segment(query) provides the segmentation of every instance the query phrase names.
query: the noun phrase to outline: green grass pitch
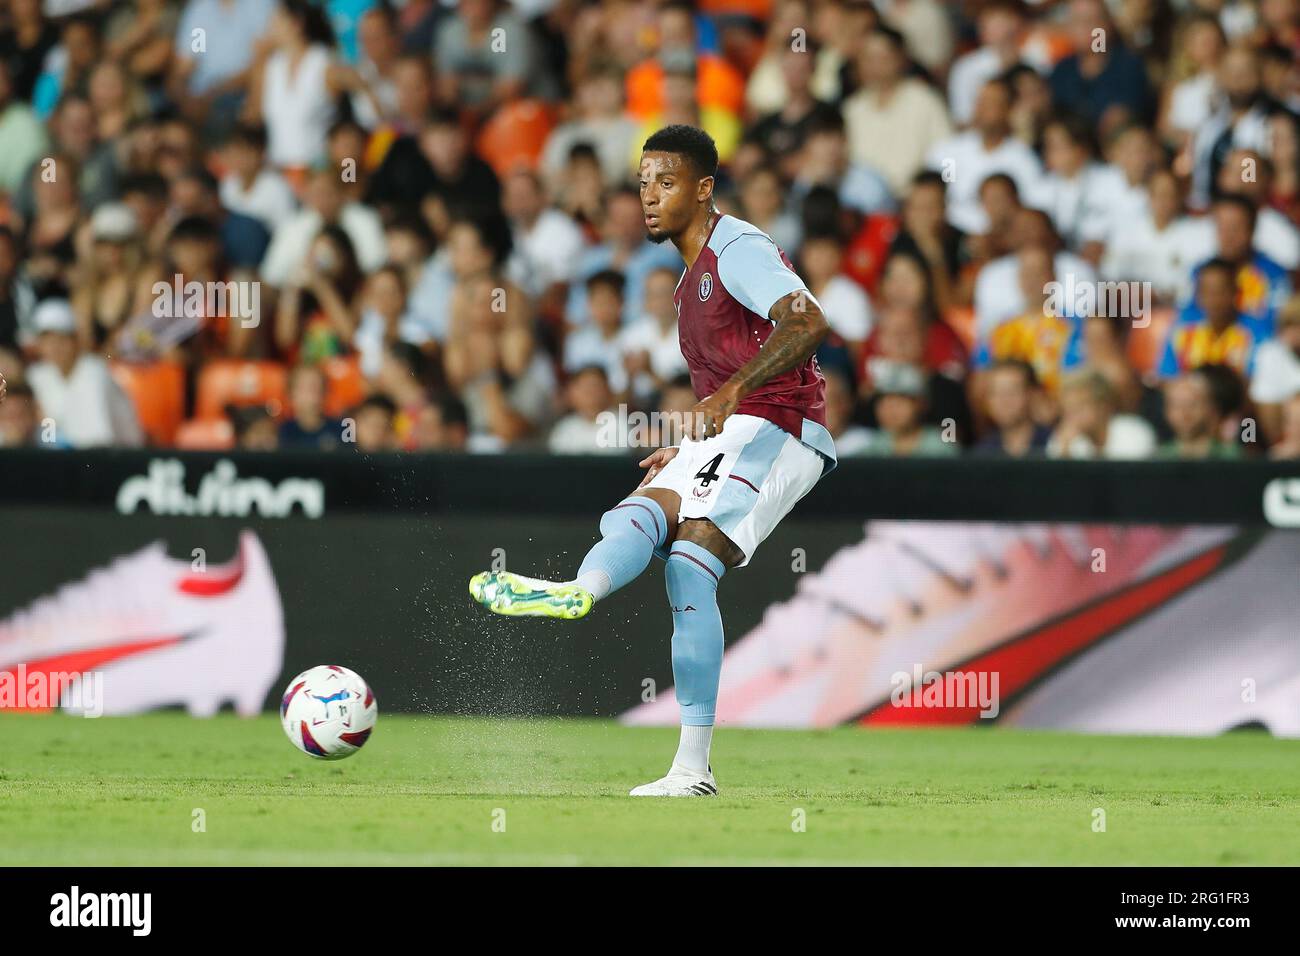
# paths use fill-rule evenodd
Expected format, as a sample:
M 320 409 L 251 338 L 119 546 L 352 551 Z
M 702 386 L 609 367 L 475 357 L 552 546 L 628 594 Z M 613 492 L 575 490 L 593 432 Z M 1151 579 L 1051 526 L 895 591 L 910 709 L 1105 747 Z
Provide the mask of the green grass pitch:
M 0 864 L 114 865 L 411 864 L 1300 864 L 1300 743 L 1246 731 L 1211 739 L 1101 737 L 1002 729 L 770 731 L 720 729 L 712 756 L 722 796 L 712 799 L 632 800 L 625 791 L 664 772 L 675 747 L 676 729 L 635 729 L 600 720 L 511 720 L 383 716 L 365 750 L 343 762 L 315 762 L 292 749 L 274 716 L 201 720 L 165 713 L 133 718 L 80 719 L 61 715 L 0 715 Z M 1096 809 L 1105 813 L 1105 832 L 1095 831 Z

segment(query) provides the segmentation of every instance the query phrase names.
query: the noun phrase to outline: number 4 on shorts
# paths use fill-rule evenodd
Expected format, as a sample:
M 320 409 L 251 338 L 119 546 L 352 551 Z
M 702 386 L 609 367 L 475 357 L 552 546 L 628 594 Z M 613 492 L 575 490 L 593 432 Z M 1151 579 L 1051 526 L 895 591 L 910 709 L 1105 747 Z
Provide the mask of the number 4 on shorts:
M 717 470 L 724 456 L 722 453 L 717 455 L 696 473 L 694 477 L 698 480 L 701 487 L 708 487 L 712 482 L 717 480 L 721 477 Z

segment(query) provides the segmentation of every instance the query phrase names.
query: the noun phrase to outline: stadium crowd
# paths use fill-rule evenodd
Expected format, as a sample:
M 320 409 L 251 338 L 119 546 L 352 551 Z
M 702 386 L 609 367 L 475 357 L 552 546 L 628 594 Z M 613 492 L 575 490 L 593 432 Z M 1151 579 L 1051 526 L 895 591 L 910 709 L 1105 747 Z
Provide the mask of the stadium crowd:
M 696 400 L 679 350 L 673 296 L 683 266 L 673 246 L 646 240 L 635 175 L 641 142 L 666 123 L 702 125 L 719 145 L 718 206 L 765 229 L 795 262 L 834 330 L 817 355 L 827 381 L 827 420 L 841 455 L 1043 454 L 1056 457 L 1300 457 L 1300 298 L 1291 291 L 1300 259 L 1300 0 L 877 0 L 461 0 L 185 0 L 3 0 L 0 8 L 0 370 L 0 446 L 160 445 L 193 448 L 312 448 L 643 454 Z M 630 412 L 664 415 L 629 440 Z

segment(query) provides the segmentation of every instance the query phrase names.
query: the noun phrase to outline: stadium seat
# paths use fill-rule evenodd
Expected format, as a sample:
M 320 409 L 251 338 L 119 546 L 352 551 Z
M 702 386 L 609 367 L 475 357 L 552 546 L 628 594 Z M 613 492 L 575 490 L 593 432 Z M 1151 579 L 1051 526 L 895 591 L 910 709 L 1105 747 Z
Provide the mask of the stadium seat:
M 139 363 L 112 361 L 109 366 L 114 380 L 131 399 L 141 426 L 151 445 L 167 446 L 172 444 L 177 430 L 184 418 L 185 390 L 185 372 L 181 363 L 166 361 Z
M 478 138 L 477 145 L 479 153 L 500 178 L 521 166 L 532 169 L 536 167 L 553 125 L 553 117 L 549 108 L 539 100 L 520 100 L 501 107 L 485 124 Z
M 1174 308 L 1166 306 L 1153 309 L 1150 323 L 1144 327 L 1133 327 L 1129 334 L 1127 347 L 1128 357 L 1130 362 L 1139 375 L 1145 376 L 1157 370 L 1169 329 L 1175 317 Z
M 176 448 L 185 450 L 206 451 L 220 451 L 232 449 L 235 444 L 234 427 L 228 419 L 192 419 L 184 421 L 177 429 L 174 443 Z
M 365 398 L 368 392 L 366 380 L 360 369 L 359 362 L 355 356 L 330 358 L 321 363 L 321 369 L 325 375 L 327 384 L 324 412 L 328 417 L 338 418 Z
M 195 416 L 200 419 L 223 419 L 226 405 L 266 405 L 273 416 L 279 416 L 287 402 L 287 371 L 279 362 L 229 359 L 211 361 L 203 367 L 198 380 Z

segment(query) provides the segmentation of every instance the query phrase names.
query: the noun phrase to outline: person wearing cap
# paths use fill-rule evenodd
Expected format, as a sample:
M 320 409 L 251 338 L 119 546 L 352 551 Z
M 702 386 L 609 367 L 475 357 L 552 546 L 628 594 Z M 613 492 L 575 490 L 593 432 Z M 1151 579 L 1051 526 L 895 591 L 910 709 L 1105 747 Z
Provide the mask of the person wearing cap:
M 926 384 L 922 369 L 915 365 L 887 360 L 871 362 L 870 371 L 873 388 L 873 409 L 878 428 L 867 445 L 861 449 L 861 454 L 881 456 L 948 457 L 956 455 L 960 449 L 956 441 L 947 441 L 937 427 L 922 424 L 926 406 Z
M 93 213 L 90 226 L 93 248 L 84 279 L 78 283 L 70 301 L 77 320 L 78 344 L 82 350 L 98 350 L 130 320 L 141 276 L 141 251 L 138 244 L 139 232 L 135 211 L 124 202 L 102 203 Z
M 97 354 L 79 353 L 76 340 L 76 319 L 71 305 L 64 299 L 47 299 L 38 304 L 33 315 L 33 323 L 37 333 L 36 350 L 39 360 L 28 369 L 28 380 L 45 417 L 54 423 L 54 441 L 76 448 L 100 446 L 140 446 L 144 441 L 132 403 L 112 379 L 107 362 Z
M 1250 382 L 1250 397 L 1257 407 L 1260 423 L 1266 437 L 1273 441 L 1280 434 L 1283 405 L 1300 392 L 1300 295 L 1295 295 L 1288 300 L 1278 313 L 1276 337 L 1260 344 L 1256 353 L 1254 373 Z

